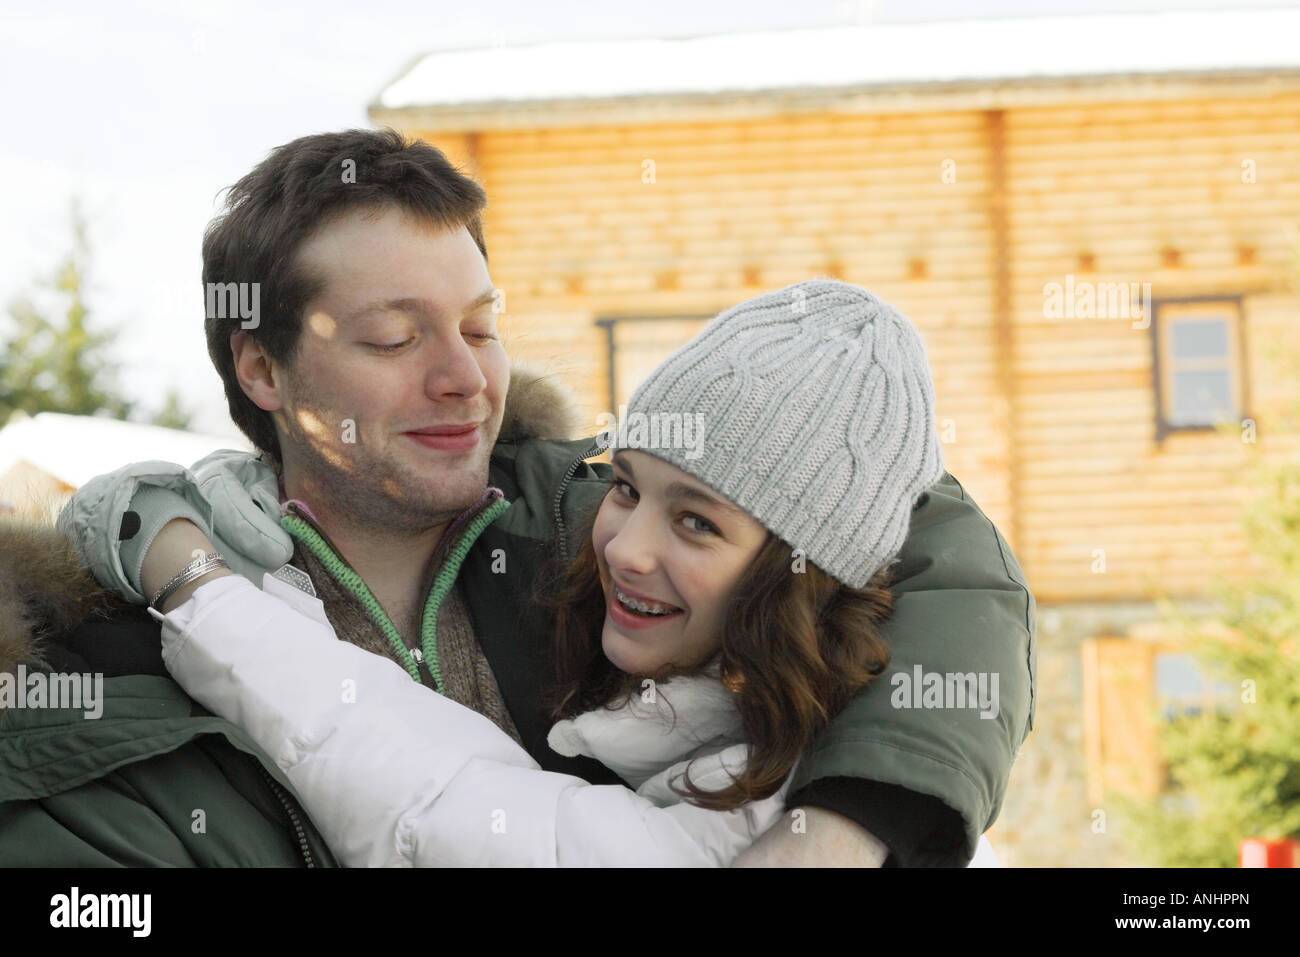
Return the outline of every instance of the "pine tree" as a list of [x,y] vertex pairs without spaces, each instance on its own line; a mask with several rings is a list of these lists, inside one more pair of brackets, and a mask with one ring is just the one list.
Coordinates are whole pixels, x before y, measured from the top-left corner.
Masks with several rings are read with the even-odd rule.
[[189,410],[183,405],[179,396],[175,389],[169,389],[163,408],[152,417],[153,424],[164,427],[183,430],[189,428],[191,417]]
[[[117,330],[92,331],[86,294],[91,260],[86,220],[76,200],[72,206],[73,249],[55,269],[53,279],[40,282],[42,306],[38,307],[29,296],[20,296],[10,303],[7,335],[0,338],[0,427],[18,410],[30,415],[47,412],[129,418],[135,406],[118,391],[116,364],[110,351]],[[151,418],[157,424],[183,429],[189,426],[190,415],[172,390],[163,409]]]
[[7,421],[14,411],[20,410],[30,414],[47,411],[75,414],[106,413],[115,418],[126,418],[132,405],[117,393],[114,382],[114,368],[106,350],[114,338],[111,332],[91,332],[87,326],[89,310],[84,299],[89,258],[86,221],[75,201],[72,210],[73,250],[57,268],[53,281],[40,284],[51,289],[62,313],[61,320],[48,318],[27,296],[16,299],[8,308],[14,331],[3,342],[3,357],[0,361],[0,422]]
[[1232,686],[1234,699],[1202,713],[1182,715],[1163,725],[1161,743],[1171,784],[1169,791],[1153,802],[1122,801],[1133,826],[1129,845],[1152,866],[1236,866],[1241,839],[1300,837],[1300,461],[1257,467],[1255,488],[1263,490],[1243,521],[1251,553],[1263,560],[1264,572],[1243,582],[1229,582],[1214,590],[1223,610],[1216,623],[1192,620],[1165,603],[1169,623],[1182,633],[1206,674]]

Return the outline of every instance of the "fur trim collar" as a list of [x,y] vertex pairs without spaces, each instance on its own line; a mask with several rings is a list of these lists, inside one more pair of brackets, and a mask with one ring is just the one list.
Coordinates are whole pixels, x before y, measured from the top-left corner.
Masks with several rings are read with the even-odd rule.
[[531,438],[562,440],[578,437],[575,431],[577,412],[575,394],[559,376],[522,363],[515,363],[512,368],[499,439],[518,441]]
[[119,602],[115,595],[103,588],[83,570],[72,547],[53,525],[15,519],[0,520],[0,672],[12,672],[19,662],[40,660],[41,641],[67,632],[90,617],[106,613]]

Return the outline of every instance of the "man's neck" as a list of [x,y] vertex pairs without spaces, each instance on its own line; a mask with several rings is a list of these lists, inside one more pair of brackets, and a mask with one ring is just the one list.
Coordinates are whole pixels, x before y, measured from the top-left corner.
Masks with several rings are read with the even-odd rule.
[[326,534],[343,559],[358,573],[407,644],[418,642],[425,597],[436,569],[429,566],[449,521],[419,530],[396,529],[357,523],[346,507],[339,507],[326,496],[300,487],[292,491],[286,482],[286,495],[306,504],[320,529]]

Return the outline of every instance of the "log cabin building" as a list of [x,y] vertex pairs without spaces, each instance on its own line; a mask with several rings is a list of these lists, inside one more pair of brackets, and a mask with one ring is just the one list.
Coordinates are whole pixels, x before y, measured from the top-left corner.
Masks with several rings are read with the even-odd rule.
[[369,118],[435,144],[486,187],[485,229],[494,283],[505,295],[504,336],[510,354],[554,368],[575,389],[589,435],[603,412],[616,412],[642,377],[717,312],[758,293],[821,275],[861,284],[897,306],[921,329],[936,384],[936,420],[948,467],[997,525],[1019,559],[1038,603],[1038,714],[994,837],[1006,863],[1118,863],[1123,855],[1086,826],[1112,788],[1154,793],[1162,787],[1152,705],[1190,707],[1215,692],[1159,622],[1157,597],[1204,609],[1215,580],[1254,569],[1240,525],[1256,465],[1296,460],[1300,168],[1300,12],[1261,10],[858,26],[682,39],[552,44],[434,52],[415,61],[376,96]]

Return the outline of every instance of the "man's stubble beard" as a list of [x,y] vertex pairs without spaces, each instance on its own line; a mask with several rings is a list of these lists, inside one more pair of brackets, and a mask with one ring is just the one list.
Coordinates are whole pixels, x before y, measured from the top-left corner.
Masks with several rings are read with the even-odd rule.
[[[370,449],[362,422],[355,422],[356,443],[343,443],[341,422],[329,426],[340,438],[332,447],[324,447],[325,438],[308,435],[294,421],[280,443],[292,445],[294,465],[302,473],[297,483],[310,490],[309,507],[358,528],[415,534],[446,523],[479,501],[487,487],[490,451],[500,424],[491,435],[484,434],[479,445],[465,455],[478,459],[468,478],[464,466],[456,469],[455,489],[447,487],[447,475],[439,476],[432,465],[425,474],[399,458],[400,444],[411,440],[391,434],[383,451]],[[311,389],[298,382],[296,407],[324,424],[335,418]]]
[[420,475],[412,467],[387,456],[369,454],[364,446],[359,443],[349,448],[349,455],[341,466],[330,462],[311,445],[299,449],[302,466],[306,469],[314,494],[323,498],[326,510],[337,518],[358,527],[402,533],[419,533],[450,521],[479,500],[487,486],[488,468],[486,456],[467,481],[464,470],[457,470],[456,488],[449,488],[432,467],[428,475]]

